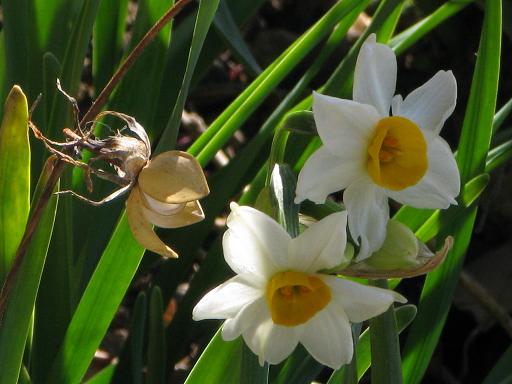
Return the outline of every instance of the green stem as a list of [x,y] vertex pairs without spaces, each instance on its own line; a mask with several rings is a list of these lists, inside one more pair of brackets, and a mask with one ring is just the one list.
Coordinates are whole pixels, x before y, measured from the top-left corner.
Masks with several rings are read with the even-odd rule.
[[[387,311],[380,315],[370,320],[370,333],[372,362],[371,377],[372,384],[401,384],[403,381],[402,375],[400,351],[395,312],[392,304]],[[386,280],[373,280],[370,284],[382,288],[387,288],[388,284]]]

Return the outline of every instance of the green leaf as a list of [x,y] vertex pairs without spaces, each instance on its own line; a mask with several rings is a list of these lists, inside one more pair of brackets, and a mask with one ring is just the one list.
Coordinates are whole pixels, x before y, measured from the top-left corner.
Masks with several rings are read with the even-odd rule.
[[173,111],[157,148],[157,153],[174,148],[177,135],[181,120],[182,113],[189,90],[191,80],[207,33],[212,22],[219,2],[219,0],[200,0],[198,12],[186,67],[181,87],[175,103]]
[[149,317],[148,343],[147,360],[147,369],[146,384],[161,384],[165,383],[166,363],[166,357],[164,331],[163,316],[163,301],[161,291],[158,287],[154,287],[151,292],[150,300]]
[[431,14],[425,17],[415,24],[391,39],[390,44],[398,55],[402,53],[413,45],[426,34],[451,17],[456,14],[472,2],[474,0],[460,0],[456,1],[449,1],[439,7]]
[[475,176],[484,172],[486,159],[492,135],[492,128],[495,111],[499,76],[501,44],[501,0],[486,0],[484,23],[482,27],[481,39],[468,102],[458,149],[457,159],[463,183]]
[[493,134],[501,127],[503,123],[510,114],[512,111],[512,97],[506,104],[501,107],[499,111],[495,114],[493,121]]
[[299,235],[299,221],[298,217],[299,211],[299,206],[294,201],[296,185],[296,181],[295,176],[287,164],[277,164],[271,174],[271,182],[270,184],[272,197],[271,202],[274,206],[275,217],[280,224],[284,227],[291,237],[295,237]]
[[353,0],[345,0],[337,3],[314,25],[298,39],[255,80],[247,88],[209,127],[194,143],[189,150],[201,160],[207,162],[214,156],[218,149],[224,145],[229,138],[246,120],[294,67],[327,35],[332,28],[357,7],[359,3]]
[[268,383],[269,366],[267,362],[261,367],[258,361],[258,358],[248,347],[244,342],[243,344],[241,354],[242,355],[241,359],[240,380],[241,383],[254,384],[264,384]]
[[509,160],[512,156],[512,140],[510,140],[490,150],[488,154],[485,171],[490,172],[496,168],[502,165]]
[[26,97],[20,87],[14,86],[11,90],[5,103],[4,113],[0,129],[0,183],[0,231],[0,285],[2,284],[14,258],[19,244],[23,236],[30,209],[30,148],[28,134],[28,106]]
[[216,29],[227,44],[237,59],[241,61],[241,62],[252,75],[259,75],[262,71],[256,60],[253,56],[232,16],[228,5],[225,0],[220,0],[213,22]]
[[504,384],[508,384],[512,383],[512,372],[510,368],[512,365],[512,346],[510,346],[503,354],[488,374],[482,383],[483,384],[498,384],[496,383]]
[[[100,0],[84,0],[80,13],[68,39],[66,50],[62,64],[62,71],[60,75],[61,84],[63,88],[68,94],[73,95],[77,94],[82,72],[84,59],[88,48],[95,19]],[[47,133],[48,137],[55,137],[59,131],[65,127],[70,120],[70,116],[71,108],[68,101],[59,94],[55,93],[53,100]]]
[[[390,308],[385,312],[378,316],[369,320],[371,347],[371,359],[372,363],[371,378],[372,383],[379,384],[383,383],[396,384],[402,383],[402,376],[400,350],[398,336],[398,332],[393,303]],[[382,288],[388,288],[387,280],[375,280],[372,285]]]
[[[371,357],[370,334],[369,329],[366,329],[359,338],[356,354],[357,364],[357,374],[359,381],[361,379],[370,366],[371,362]],[[401,333],[412,322],[416,315],[417,311],[415,305],[409,304],[395,308],[395,313],[398,332]],[[334,372],[331,376],[327,384],[334,384],[341,383],[345,373],[345,366]]]
[[303,346],[299,344],[295,350],[289,358],[285,360],[284,364],[275,367],[276,370],[279,369],[277,377],[272,382],[273,384],[302,383],[311,383],[318,375],[324,367],[312,357]]
[[104,368],[99,372],[91,378],[84,383],[88,384],[111,384],[112,380],[116,367],[115,365],[111,364]]
[[114,368],[108,383],[116,384],[114,383],[125,384],[129,383],[138,384],[143,384],[144,361],[143,357],[144,353],[144,340],[146,323],[147,307],[146,293],[142,292],[137,297],[134,307],[130,328],[129,336],[125,343],[123,350],[118,363]]
[[125,215],[123,214],[112,236],[84,293],[73,316],[52,366],[47,381],[51,383],[68,382],[73,383],[80,382],[88,367],[98,346],[107,330],[136,271],[144,252],[143,248],[136,242],[132,235]]
[[206,348],[193,368],[186,380],[184,384],[201,384],[205,383],[214,384],[234,384],[239,383],[241,361],[243,342],[241,338],[228,342],[222,340],[220,328]]
[[[25,345],[41,276],[53,228],[58,199],[56,195],[51,195],[47,205],[43,211],[39,224],[33,235],[25,255],[22,261],[9,296],[6,309],[0,330],[0,376],[0,383],[4,384],[16,383],[19,375]],[[33,201],[38,201],[53,167],[53,162],[48,162],[36,187]]]
[[93,50],[92,57],[92,68],[94,87],[97,92],[103,89],[116,69],[122,56],[123,40],[125,29],[126,16],[128,8],[128,0],[112,0],[99,2],[100,3],[93,29],[93,41],[92,46]]
[[[454,235],[455,245],[442,265],[427,276],[420,300],[418,316],[412,327],[404,349],[403,370],[405,383],[420,383],[426,370],[440,335],[451,304],[452,297],[470,239],[476,214],[476,206],[465,210],[452,226],[447,226],[441,235]],[[463,185],[469,180],[485,171],[486,159],[491,137],[498,83],[501,39],[501,2],[497,0],[488,0],[486,5],[479,50],[458,151],[457,160],[460,168]],[[461,209],[453,206],[450,211]]]

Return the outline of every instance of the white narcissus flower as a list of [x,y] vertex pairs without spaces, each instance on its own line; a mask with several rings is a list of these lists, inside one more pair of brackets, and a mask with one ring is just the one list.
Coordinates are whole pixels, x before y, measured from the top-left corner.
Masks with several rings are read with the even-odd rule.
[[330,193],[344,189],[343,201],[348,212],[348,222],[351,235],[356,242],[360,242],[360,250],[356,260],[363,260],[381,247],[386,235],[386,225],[389,218],[388,198],[418,208],[446,209],[450,204],[457,204],[455,198],[460,192],[460,175],[452,152],[448,144],[439,135],[445,121],[455,109],[457,89],[456,81],[451,71],[439,71],[426,83],[412,92],[404,99],[399,95],[394,96],[397,70],[396,56],[388,46],[377,43],[374,33],[364,42],[357,59],[354,78],[353,101],[313,93],[313,112],[318,132],[323,144],[306,162],[299,175],[295,202],[300,202],[306,199],[322,204]]
[[126,203],[126,208],[129,225],[136,240],[147,249],[165,257],[178,257],[175,251],[160,240],[153,229],[153,225],[164,228],[177,228],[193,224],[204,219],[204,213],[198,200],[210,192],[201,166],[193,156],[185,152],[173,150],[160,154],[148,162],[138,175],[138,181],[132,190]]
[[302,344],[315,359],[326,366],[336,369],[351,361],[353,353],[352,336],[350,322],[360,322],[384,312],[395,301],[406,302],[402,296],[392,291],[364,285],[318,272],[339,265],[342,261],[347,240],[346,231],[346,212],[332,214],[312,225],[297,237],[292,239],[276,221],[256,209],[232,203],[223,242],[225,260],[237,275],[206,294],[193,310],[193,319],[226,319],[222,329],[222,337],[226,340],[232,340],[242,335],[249,348],[258,356],[260,364],[265,363],[278,364],[293,352],[298,343]]

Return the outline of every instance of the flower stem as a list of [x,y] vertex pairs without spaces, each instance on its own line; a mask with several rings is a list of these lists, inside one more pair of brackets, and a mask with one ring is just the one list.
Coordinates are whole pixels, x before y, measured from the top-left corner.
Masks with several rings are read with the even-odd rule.
[[[382,314],[370,320],[371,359],[371,380],[372,384],[400,384],[403,382],[401,366],[401,362],[399,342],[394,308],[392,304],[388,310]],[[370,284],[382,288],[388,288],[387,280],[373,280]]]

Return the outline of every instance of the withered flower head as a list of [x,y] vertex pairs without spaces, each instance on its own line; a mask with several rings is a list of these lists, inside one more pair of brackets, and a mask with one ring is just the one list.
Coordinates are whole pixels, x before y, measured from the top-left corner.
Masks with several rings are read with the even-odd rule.
[[[112,115],[125,121],[132,136],[124,135],[119,132],[115,135],[104,139],[95,138],[91,131],[83,132],[78,123],[75,131],[66,128],[64,132],[68,137],[68,141],[63,144],[46,139],[32,122],[31,127],[36,137],[42,140],[50,151],[64,161],[84,169],[84,176],[89,192],[93,189],[90,174],[94,175],[117,184],[121,187],[100,201],[93,201],[72,191],[62,191],[58,193],[68,193],[94,206],[98,206],[113,200],[121,195],[131,191],[126,203],[128,221],[135,239],[147,249],[166,257],[179,257],[174,251],[160,240],[153,230],[153,225],[165,228],[176,228],[196,223],[204,218],[203,210],[197,200],[207,195],[209,190],[202,168],[193,156],[185,152],[175,150],[162,153],[150,161],[151,151],[150,142],[145,130],[133,117],[115,111],[105,111],[96,116],[95,121],[106,115]],[[101,160],[115,168],[115,174],[93,167],[92,163]],[[88,149],[95,155],[86,163],[80,160],[82,149]],[[70,98],[76,108],[74,99]],[[54,147],[62,147],[60,151]]]
[[164,228],[177,228],[196,223],[204,218],[204,214],[198,200],[210,192],[203,172],[197,160],[191,155],[185,152],[177,151],[167,151],[150,160],[140,173],[138,177],[138,182],[132,190],[126,204],[128,220],[132,231],[137,241],[147,249],[166,257],[177,257],[178,255],[157,236],[153,230],[152,224]]

